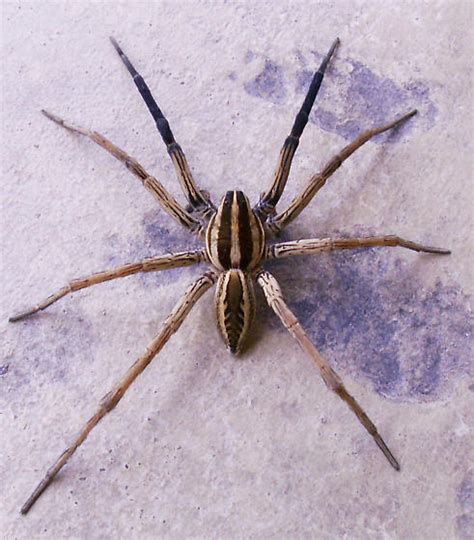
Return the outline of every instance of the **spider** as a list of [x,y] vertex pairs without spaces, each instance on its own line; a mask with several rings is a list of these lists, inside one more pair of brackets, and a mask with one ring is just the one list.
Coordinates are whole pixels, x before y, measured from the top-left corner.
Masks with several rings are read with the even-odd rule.
[[137,161],[96,131],[78,127],[49,112],[41,110],[46,117],[70,131],[89,138],[124,164],[154,196],[168,214],[190,232],[204,240],[205,248],[154,257],[74,280],[32,308],[11,317],[9,322],[16,322],[43,310],[70,293],[107,281],[142,272],[152,272],[204,263],[211,266],[186,291],[165,321],[161,330],[143,354],[128,370],[116,386],[103,397],[96,412],[84,425],[74,440],[47,471],[43,478],[22,507],[20,512],[25,515],[92,430],[106,414],[114,409],[132,383],[144,370],[178,329],[200,297],[216,283],[215,306],[218,329],[227,347],[234,354],[241,353],[255,314],[255,282],[261,287],[267,302],[293,337],[315,363],[325,384],[347,404],[374,440],[394,469],[401,470],[398,462],[359,403],[346,389],[340,378],[318,351],[285,301],[277,280],[261,266],[267,260],[306,255],[329,251],[384,246],[398,246],[421,252],[449,255],[449,250],[426,246],[392,235],[336,239],[304,239],[267,245],[267,239],[280,231],[298,216],[335,171],[360,147],[376,135],[399,126],[417,113],[415,109],[385,125],[367,130],[328,161],[322,171],[312,176],[301,194],[282,212],[275,211],[288,179],[293,158],[330,60],[339,44],[339,39],[335,40],[314,75],[303,104],[283,145],[271,187],[261,195],[257,204],[252,207],[246,195],[241,190],[228,191],[216,208],[208,193],[198,188],[194,180],[183,151],[176,141],[166,118],[154,99],[147,85],[113,37],[110,41],[133,79],[154,120],[174,166],[188,205],[183,207],[170,195],[159,181],[148,173]]

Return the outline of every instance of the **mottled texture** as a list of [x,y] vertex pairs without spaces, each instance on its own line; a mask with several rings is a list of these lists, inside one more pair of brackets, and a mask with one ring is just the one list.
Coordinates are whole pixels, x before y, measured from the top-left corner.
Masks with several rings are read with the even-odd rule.
[[[279,260],[271,265],[282,284],[296,312],[319,348],[333,358],[335,364],[347,373],[360,374],[362,381],[370,381],[374,389],[382,395],[403,400],[426,401],[443,398],[455,390],[455,374],[461,376],[469,373],[472,359],[472,333],[474,319],[470,312],[468,299],[458,287],[443,285],[438,279],[430,289],[423,282],[423,277],[414,275],[410,267],[418,255],[409,252],[404,259],[396,258],[384,248],[340,252],[336,254],[322,254],[302,258],[303,265],[295,266]],[[370,236],[374,231],[353,229],[352,236]],[[332,231],[332,237],[349,237],[347,233]],[[434,257],[422,254],[421,258]]]
[[[0,347],[0,486],[0,529],[4,538],[329,539],[466,539],[473,536],[471,479],[473,384],[467,369],[471,350],[469,302],[472,291],[472,84],[472,5],[460,1],[379,2],[281,3],[261,2],[10,2],[2,4],[2,187],[0,217]],[[6,318],[76,277],[141,258],[197,244],[159,208],[137,179],[97,146],[52,124],[39,112],[42,107],[102,133],[135,157],[182,201],[173,166],[137,90],[109,42],[108,35],[116,37],[142,73],[167,117],[197,180],[218,202],[228,189],[243,190],[253,203],[270,183],[280,148],[290,129],[312,71],[337,35],[342,40],[300,145],[280,208],[284,207],[331,155],[362,129],[416,107],[421,112],[398,132],[366,145],[345,163],[285,234],[289,238],[372,232],[393,234],[453,249],[451,257],[438,258],[391,248],[280,261],[272,265],[289,302],[316,343],[372,417],[402,465],[400,474],[392,470],[347,408],[323,386],[313,366],[258,297],[259,311],[248,351],[238,361],[225,350],[214,321],[212,292],[203,298],[170,342],[76,455],[25,519],[17,510],[46,469],[97,406],[97,402],[144,351],[198,268],[135,276],[76,292],[32,319],[13,325]]]
[[[338,95],[334,98],[342,105],[335,111],[330,108],[333,101],[325,84],[318,99],[318,104],[310,116],[310,121],[317,125],[324,131],[336,133],[350,142],[368,127],[381,125],[413,108],[417,108],[421,114],[423,128],[427,130],[433,127],[438,110],[430,97],[430,91],[427,83],[416,79],[397,84],[389,78],[383,78],[359,61],[348,58],[345,62],[349,70],[340,71],[335,67],[330,68],[331,85],[337,88]],[[303,60],[304,65],[312,64],[310,69],[306,67],[286,78],[281,66],[269,59],[265,59],[264,68],[252,81],[244,85],[245,90],[251,95],[276,103],[280,103],[292,107],[294,100],[294,94],[287,91],[287,87],[294,87],[296,94],[301,96],[298,101],[304,98],[314,74],[314,70],[321,60],[323,54],[319,53],[309,62]],[[373,140],[380,144],[399,142],[401,134],[411,131],[413,124],[409,123],[394,133],[380,135]],[[254,54],[248,58],[259,62],[258,56]],[[302,62],[302,54],[298,53],[299,59]]]
[[469,470],[466,474],[458,489],[457,496],[458,501],[461,512],[457,518],[457,525],[459,537],[466,540],[472,538],[472,533],[474,530],[474,474],[472,470]]
[[282,103],[286,95],[283,78],[283,70],[278,64],[269,60],[265,60],[264,66],[261,72],[257,75],[253,81],[244,85],[246,92],[250,95],[266,99],[274,103]]

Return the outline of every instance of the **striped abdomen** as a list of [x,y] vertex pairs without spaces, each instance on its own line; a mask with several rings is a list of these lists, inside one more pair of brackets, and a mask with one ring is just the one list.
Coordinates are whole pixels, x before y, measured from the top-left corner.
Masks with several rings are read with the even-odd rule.
[[254,213],[246,196],[240,191],[228,191],[221,203],[216,213],[210,220],[206,233],[206,251],[211,262],[217,269],[222,270],[237,268],[244,270],[251,270],[257,266],[263,256],[265,245],[264,229],[260,220]]
[[220,274],[217,285],[215,299],[217,321],[219,329],[228,349],[233,353],[239,353],[242,345],[255,315],[255,298],[253,282],[250,275],[238,269],[231,269]]

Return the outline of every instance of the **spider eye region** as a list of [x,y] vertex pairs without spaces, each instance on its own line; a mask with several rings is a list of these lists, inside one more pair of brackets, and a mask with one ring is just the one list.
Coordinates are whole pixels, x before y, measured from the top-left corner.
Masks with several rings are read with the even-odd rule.
[[222,200],[216,212],[211,219],[206,230],[206,251],[209,259],[215,268],[222,271],[237,268],[243,270],[251,270],[255,268],[263,257],[265,245],[265,235],[262,223],[253,210],[247,197],[242,191],[228,191]]

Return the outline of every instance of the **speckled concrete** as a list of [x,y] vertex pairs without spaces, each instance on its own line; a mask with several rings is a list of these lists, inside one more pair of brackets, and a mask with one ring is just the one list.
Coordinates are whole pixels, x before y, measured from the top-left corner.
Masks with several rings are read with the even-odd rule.
[[[455,1],[290,3],[257,2],[107,3],[3,2],[2,76],[3,80],[0,371],[1,462],[0,535],[5,538],[249,538],[253,539],[314,538],[466,539],[474,537],[472,455],[472,395],[469,297],[472,293],[472,56],[472,3]],[[178,195],[172,166],[145,107],[107,38],[116,36],[149,83],[186,153],[198,181],[218,200],[227,189],[242,188],[254,201],[270,181],[279,149],[292,124],[312,71],[337,34],[342,41],[299,149],[282,208],[333,153],[362,130],[417,107],[421,113],[397,133],[368,144],[338,171],[300,218],[285,233],[284,238],[390,233],[453,249],[452,256],[441,258],[393,249],[343,253],[275,262],[271,266],[306,330],[371,415],[403,466],[395,473],[346,407],[324,387],[312,365],[260,300],[259,317],[248,352],[238,361],[224,349],[213,321],[212,294],[208,294],[111,415],[102,422],[26,518],[17,512],[47,467],[94,410],[100,398],[143,351],[185,287],[200,272],[197,268],[127,278],[77,293],[27,321],[8,325],[7,316],[45,296],[72,278],[148,256],[197,244],[160,209],[132,175],[99,148],[47,121],[39,112],[43,107],[99,131],[131,153]]]

